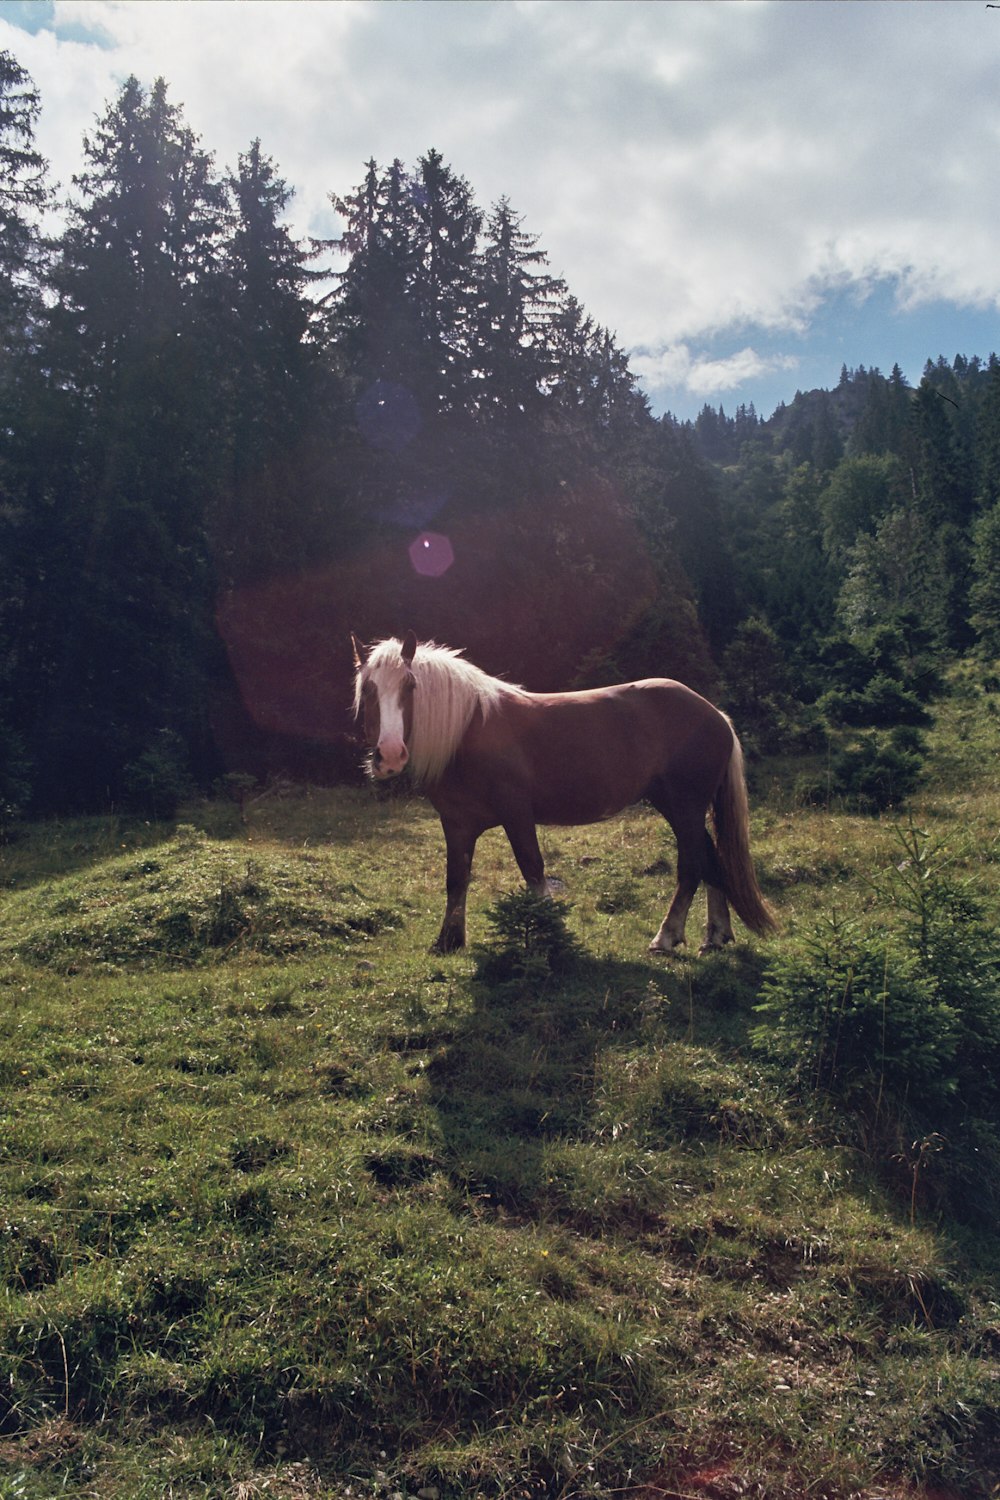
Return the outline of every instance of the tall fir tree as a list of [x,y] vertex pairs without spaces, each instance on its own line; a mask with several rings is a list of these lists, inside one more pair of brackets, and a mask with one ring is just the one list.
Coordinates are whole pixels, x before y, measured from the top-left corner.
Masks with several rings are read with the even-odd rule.
[[973,528],[972,565],[972,581],[970,589],[971,623],[976,635],[979,648],[983,654],[993,659],[1000,657],[1000,498],[977,518]]
[[500,199],[487,218],[480,262],[475,361],[479,409],[510,433],[536,415],[552,373],[551,332],[554,315],[565,293],[565,283],[545,272],[548,258],[538,247],[538,239],[524,231],[521,220],[505,197]]
[[418,246],[413,207],[413,183],[402,162],[397,159],[384,173],[373,159],[368,162],[364,181],[348,196],[331,195],[331,203],[345,223],[336,247],[348,260],[343,270],[337,273],[337,288],[327,301],[328,328],[341,353],[344,366],[360,396],[375,386],[404,388],[411,392],[419,385],[422,353],[415,305],[410,295],[417,275]]
[[913,476],[914,503],[932,526],[948,523],[963,524],[969,517],[971,500],[948,411],[952,398],[940,390],[937,381],[926,376],[913,395],[910,420],[910,458]]
[[[283,219],[293,193],[255,139],[227,179],[231,205],[228,229],[220,254],[220,273],[213,282],[217,303],[212,312],[219,339],[218,439],[225,461],[208,515],[219,586],[230,587],[316,558],[326,526],[324,512],[336,510],[328,485],[333,463],[322,464],[321,453],[340,394],[324,363],[322,341],[312,335],[316,308],[308,293],[327,273],[313,264],[324,248],[295,241]],[[318,462],[325,471],[319,499],[314,472]]]
[[204,513],[217,479],[219,453],[215,427],[216,345],[204,298],[218,269],[226,193],[160,79],[147,91],[131,77],[84,142],[85,162],[51,277],[55,296],[43,353],[51,376],[47,427],[61,434],[51,465],[38,522],[48,595],[38,608],[48,630],[38,632],[36,731],[47,752],[40,776],[42,794],[49,802],[95,802],[121,794],[125,769],[165,730],[178,735],[203,765],[209,755],[205,713],[205,679],[213,653],[211,580],[204,540]]
[[551,323],[551,336],[555,375],[551,384],[553,416],[571,432],[584,435],[603,452],[629,442],[649,424],[649,406],[623,353],[612,334],[593,320],[575,297],[568,295]]
[[989,366],[987,382],[979,415],[977,450],[977,500],[980,507],[990,507],[1000,500],[1000,360],[994,355]]
[[47,180],[47,164],[34,143],[41,101],[30,77],[9,52],[0,51],[0,349],[0,380],[8,390],[17,364],[31,347],[32,328],[37,321],[45,248],[40,229],[40,215],[52,200]]
[[467,411],[475,381],[478,287],[478,242],[483,220],[467,181],[447,167],[440,153],[433,149],[420,158],[412,192],[416,222],[417,262],[412,291],[421,341],[426,358],[423,404],[429,415]]
[[20,711],[18,685],[26,664],[26,600],[38,575],[29,521],[34,481],[33,457],[28,434],[35,423],[38,376],[37,340],[42,308],[42,279],[46,253],[40,225],[42,212],[50,202],[46,162],[35,146],[35,132],[41,101],[29,75],[9,52],[0,52],[0,410],[4,414],[0,423],[0,821],[21,807],[29,795],[31,770],[27,729]]

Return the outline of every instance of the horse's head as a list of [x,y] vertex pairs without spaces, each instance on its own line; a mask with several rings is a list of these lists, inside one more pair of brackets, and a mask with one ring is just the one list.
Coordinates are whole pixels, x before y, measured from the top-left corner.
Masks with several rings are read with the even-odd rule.
[[385,641],[366,652],[352,634],[356,675],[355,709],[363,727],[365,742],[371,751],[370,772],[377,779],[388,779],[403,772],[409,758],[408,744],[412,731],[413,698],[416,682],[412,666],[417,644],[415,634],[410,630],[403,641]]

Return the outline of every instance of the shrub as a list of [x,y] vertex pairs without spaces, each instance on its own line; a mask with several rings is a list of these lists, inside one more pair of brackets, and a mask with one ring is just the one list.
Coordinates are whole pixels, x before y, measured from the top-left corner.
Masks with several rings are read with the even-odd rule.
[[192,788],[185,745],[180,736],[168,729],[160,729],[145,750],[124,769],[125,804],[132,813],[155,820],[168,820],[175,816],[180,804],[190,793]]
[[489,983],[523,982],[541,982],[556,974],[565,973],[579,961],[580,945],[567,926],[569,903],[538,894],[526,886],[499,899],[486,913],[487,922],[492,929],[496,946],[485,944],[476,949],[477,976]]
[[917,694],[896,680],[879,671],[874,675],[861,691],[833,689],[821,699],[820,706],[832,723],[849,726],[891,727],[895,725],[927,725],[931,720],[931,715],[921,702]]
[[915,1197],[918,1176],[927,1177],[929,1143],[933,1143],[935,1191],[954,1213],[994,1223],[1000,1212],[1000,1135],[995,1124],[1000,1108],[1000,941],[967,884],[957,879],[946,848],[912,826],[897,831],[902,853],[873,883],[884,926],[864,929],[859,922],[829,917],[794,948],[773,957],[763,987],[753,1042],[790,1070],[803,1094],[818,1093],[858,1114],[867,1143],[878,1147],[883,1165],[892,1156],[910,1170],[909,1189]]
[[886,934],[866,932],[855,921],[831,917],[798,947],[775,957],[765,978],[758,1012],[767,1019],[754,1030],[754,1041],[792,1067],[800,1088],[831,1095],[873,1123],[885,1101],[898,1107],[915,1098],[932,1111],[945,1105],[956,1088],[955,1062],[959,1041],[959,1024],[955,1009],[940,997],[933,976],[923,972],[913,954]]
[[982,904],[967,882],[957,878],[947,846],[911,824],[896,831],[904,857],[890,865],[876,886],[882,904],[894,911],[900,921],[902,935],[943,1000],[955,1010],[959,1023],[956,1056],[958,1076],[957,1101],[962,1115],[980,1114],[990,1120],[1000,1111],[1000,945],[994,925],[988,921]]
[[861,811],[876,813],[902,805],[920,783],[923,773],[924,751],[923,740],[911,729],[903,725],[886,736],[870,733],[844,748],[833,758],[831,788],[834,794],[845,798]]
[[28,803],[31,793],[31,762],[20,736],[0,723],[0,826],[17,817]]

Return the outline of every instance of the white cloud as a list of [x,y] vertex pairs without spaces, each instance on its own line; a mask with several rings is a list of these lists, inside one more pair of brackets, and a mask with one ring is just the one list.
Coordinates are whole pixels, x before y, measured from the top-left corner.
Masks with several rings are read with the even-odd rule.
[[[904,310],[942,298],[981,309],[1000,306],[1000,176],[995,172],[1000,128],[1000,15],[971,0],[888,5],[882,0],[785,0],[747,4],[638,0],[435,0],[400,5],[383,0],[143,0],[57,0],[54,28],[30,35],[0,18],[0,41],[33,75],[44,101],[39,143],[65,187],[81,163],[80,139],[131,72],[147,83],[162,75],[203,144],[228,166],[256,135],[296,193],[293,211],[298,232],[331,233],[328,195],[357,185],[367,159],[413,161],[432,145],[469,181],[484,207],[506,192],[572,290],[625,347],[650,350],[694,392],[714,393],[757,376],[754,329],[801,339],[827,288],[892,279]],[[692,352],[725,332],[732,352],[717,358]],[[94,45],[80,43],[81,28],[92,28]]]
[[748,346],[721,359],[695,355],[687,344],[680,343],[655,353],[639,351],[630,355],[630,366],[639,378],[652,389],[686,389],[694,395],[708,399],[721,393],[737,390],[752,381],[777,370],[794,370],[798,363],[796,357],[789,355],[765,356]]

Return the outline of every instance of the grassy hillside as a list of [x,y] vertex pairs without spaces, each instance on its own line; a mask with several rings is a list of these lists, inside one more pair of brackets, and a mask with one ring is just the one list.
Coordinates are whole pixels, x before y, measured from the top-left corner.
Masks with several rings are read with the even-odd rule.
[[[96,820],[29,827],[3,849],[0,1057],[0,1495],[101,1497],[534,1496],[878,1497],[995,1495],[1000,1466],[996,1225],[943,1190],[955,1152],[946,1130],[907,1140],[908,1100],[888,1127],[816,1094],[753,1038],[770,964],[806,948],[832,916],[877,924],[892,917],[892,871],[907,866],[895,824],[793,806],[780,765],[755,772],[755,845],[763,881],[784,922],[780,938],[715,956],[652,960],[644,951],[668,898],[673,847],[658,819],[642,809],[604,827],[546,833],[549,868],[564,881],[577,958],[565,968],[506,944],[492,904],[518,882],[501,837],[481,841],[469,925],[484,950],[442,959],[428,954],[444,902],[440,828],[425,803],[362,792],[272,794],[249,806],[195,805],[178,828]],[[976,686],[960,684],[935,733],[931,781],[913,811],[939,869],[974,891],[994,929],[998,912],[998,721]]]

